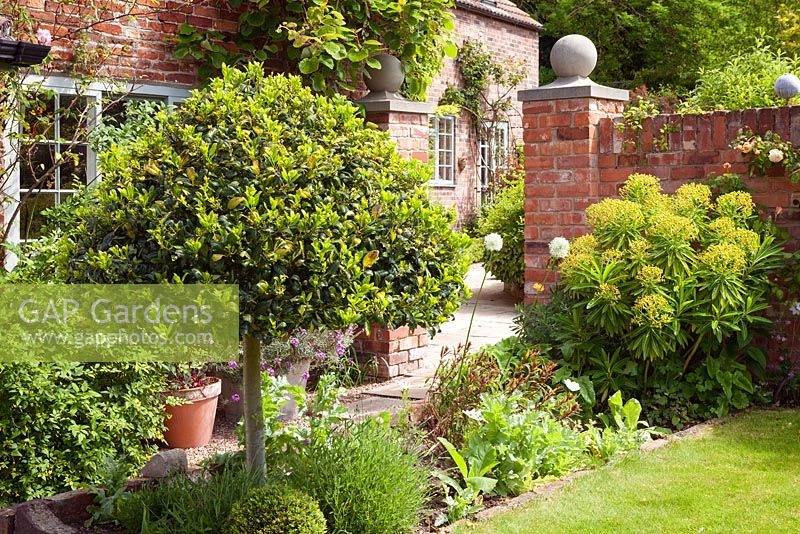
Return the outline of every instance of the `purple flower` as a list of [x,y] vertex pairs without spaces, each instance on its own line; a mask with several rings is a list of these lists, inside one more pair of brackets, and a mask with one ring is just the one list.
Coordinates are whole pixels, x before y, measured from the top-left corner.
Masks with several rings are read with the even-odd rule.
[[324,360],[326,357],[326,356],[325,352],[321,351],[320,351],[316,353],[316,358],[320,361]]
[[263,371],[267,368],[266,362],[262,361],[260,363],[260,370]]
[[303,337],[307,336],[308,333],[306,329],[300,329],[299,332],[300,336]]
[[354,360],[352,357],[348,359],[348,364],[352,365],[354,364]]
[[278,366],[281,364],[282,360],[280,357],[276,357],[274,361],[274,363],[277,367]]
[[309,374],[308,372],[304,372],[302,375],[302,379],[304,380],[308,380],[309,376]]
[[230,361],[228,365],[230,369],[235,369],[238,365],[236,361]]
[[337,342],[336,349],[336,351],[339,356],[343,356],[345,352],[345,348],[343,344],[341,342]]
[[297,347],[298,346],[300,342],[298,338],[291,338],[289,342],[293,347]]
[[270,377],[274,377],[275,376],[275,372],[273,368],[271,368],[271,367],[267,369],[268,374]]
[[240,395],[236,393],[235,393],[231,395],[231,401],[236,403],[240,401]]

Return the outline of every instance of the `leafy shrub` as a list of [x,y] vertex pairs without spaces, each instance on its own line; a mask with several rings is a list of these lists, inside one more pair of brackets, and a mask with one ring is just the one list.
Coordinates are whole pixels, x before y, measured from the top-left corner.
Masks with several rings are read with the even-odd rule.
[[163,389],[163,371],[159,365],[133,364],[6,364],[0,365],[0,389],[5,397],[0,408],[0,500],[15,502],[42,497],[88,484],[101,482],[105,457],[119,458],[129,475],[142,466],[157,449],[153,443],[162,437],[164,420],[163,401],[158,392]]
[[[764,315],[771,289],[770,278],[785,257],[771,234],[771,227],[758,222],[750,194],[738,190],[712,199],[711,189],[702,184],[686,184],[673,195],[662,195],[657,177],[633,174],[621,191],[622,199],[606,199],[587,208],[587,218],[594,228],[591,234],[575,239],[569,255],[560,264],[562,289],[568,301],[548,310],[558,316],[544,332],[531,325],[523,325],[524,332],[555,339],[553,357],[560,358],[567,371],[593,387],[591,396],[603,401],[615,390],[655,403],[660,389],[667,389],[674,402],[700,405],[686,414],[690,417],[723,416],[731,407],[742,408],[758,397],[747,369],[760,374],[765,367],[765,355],[754,343],[755,335],[768,329],[770,322]],[[722,358],[718,365],[710,363],[710,358]],[[528,313],[534,321],[543,314]]]
[[492,203],[484,212],[479,223],[479,230],[481,235],[487,235],[491,233],[500,234],[503,239],[503,250],[485,256],[484,261],[485,268],[501,281],[511,284],[522,285],[524,280],[524,180],[517,179],[497,193]]
[[262,67],[254,63],[243,70],[225,68],[222,77],[214,80],[171,114],[159,113],[155,127],[144,129],[135,143],[111,146],[102,156],[103,178],[88,206],[79,207],[62,268],[68,282],[149,283],[238,283],[242,332],[266,339],[285,337],[299,327],[345,327],[351,324],[432,325],[445,321],[458,307],[464,294],[463,236],[451,230],[452,216],[428,199],[424,185],[429,179],[427,166],[400,158],[386,133],[366,127],[357,107],[342,97],[317,97],[295,76],[265,76]]
[[800,75],[800,56],[789,56],[763,42],[759,42],[751,49],[742,51],[735,55],[724,65],[701,70],[696,88],[690,93],[686,103],[687,107],[696,107],[706,111],[721,109],[735,110],[752,108],[771,107],[785,105],[785,101],[776,95],[772,85],[780,75],[791,73]]
[[[0,364],[0,389],[7,397],[0,407],[0,479],[0,501],[13,502],[46,496],[87,484],[103,482],[106,459],[118,459],[118,470],[129,476],[157,450],[153,442],[162,437],[164,419],[163,400],[157,392],[164,390],[164,364]],[[67,228],[71,228],[75,210],[90,197],[85,190],[71,196],[63,203],[47,211],[42,238],[17,247],[10,246],[17,254],[19,261],[15,269],[0,276],[1,283],[33,283],[62,282],[57,266],[65,245],[62,238]]]
[[468,412],[470,417],[464,446],[460,450],[443,437],[439,439],[458,469],[463,483],[442,472],[434,473],[445,485],[445,501],[449,510],[436,520],[439,525],[460,519],[480,509],[483,494],[515,495],[529,490],[544,477],[561,475],[587,465],[606,461],[613,456],[635,448],[648,439],[652,431],[645,422],[638,419],[642,408],[633,398],[623,405],[620,391],[609,399],[610,417],[600,414],[606,428],[601,429],[590,423],[585,431],[581,431],[579,423],[569,419],[556,419],[551,410],[543,410],[517,392],[511,394],[499,393],[483,394],[477,409]]
[[99,153],[107,150],[114,145],[128,145],[134,143],[142,136],[154,130],[159,129],[164,117],[158,117],[159,112],[168,110],[166,104],[157,101],[137,100],[129,100],[119,103],[123,106],[119,117],[115,117],[111,120],[104,118],[102,123],[91,130],[89,137],[89,142],[93,150]]
[[485,248],[483,238],[472,237],[466,249],[465,254],[468,264],[478,263],[484,261],[484,252]]
[[289,487],[279,485],[253,489],[240,501],[234,504],[228,517],[225,531],[229,534],[324,534],[326,530],[325,518],[320,510],[318,503],[307,494]]
[[143,488],[119,504],[116,520],[128,531],[133,533],[168,534],[183,532],[217,534],[225,524],[235,503],[244,498],[255,484],[256,478],[243,469],[234,467],[212,472],[204,471],[197,475],[180,474]]
[[519,392],[542,410],[549,410],[559,419],[566,419],[579,409],[572,394],[566,392],[559,386],[552,386],[555,364],[542,357],[538,350],[533,350],[515,338],[508,338],[493,346],[483,348],[476,352],[460,349],[449,357],[445,355],[436,372],[431,385],[428,405],[431,426],[435,435],[444,437],[457,444],[461,443],[464,429],[468,422],[465,411],[477,408],[484,394],[500,392],[509,394]]
[[420,452],[409,444],[390,427],[388,416],[347,425],[340,431],[332,432],[326,440],[316,439],[303,448],[300,455],[292,457],[290,483],[317,499],[324,514],[331,532],[353,532],[373,534],[412,532],[416,527],[428,494],[427,469],[420,465]]

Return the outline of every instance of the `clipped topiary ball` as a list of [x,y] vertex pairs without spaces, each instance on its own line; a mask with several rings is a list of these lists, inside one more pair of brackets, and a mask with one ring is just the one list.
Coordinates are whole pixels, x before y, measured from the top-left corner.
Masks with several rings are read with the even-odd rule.
[[240,501],[232,507],[225,532],[229,534],[323,534],[327,531],[325,519],[316,500],[304,492],[286,486],[278,485],[253,489]]

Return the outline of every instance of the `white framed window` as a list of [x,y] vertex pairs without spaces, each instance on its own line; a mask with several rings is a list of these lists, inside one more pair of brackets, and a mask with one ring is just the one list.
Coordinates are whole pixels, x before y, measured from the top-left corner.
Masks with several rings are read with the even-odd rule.
[[456,118],[452,115],[442,115],[430,117],[430,135],[429,139],[430,155],[430,161],[434,169],[433,185],[455,185],[455,172]]
[[[25,122],[4,124],[7,141],[13,132],[16,146],[5,151],[4,168],[10,170],[7,182],[3,186],[6,220],[14,219],[6,239],[12,242],[24,242],[38,238],[44,219],[41,212],[62,202],[75,192],[77,185],[88,185],[100,178],[97,159],[88,142],[88,135],[92,127],[105,117],[116,122],[124,120],[124,99],[160,100],[168,104],[177,104],[189,96],[188,89],[154,85],[142,85],[123,82],[101,82],[82,84],[71,78],[30,76],[24,83],[42,97],[34,109],[25,110]],[[16,257],[7,254],[6,268],[14,268]]]
[[78,187],[90,184],[96,176],[96,158],[88,144],[88,133],[95,120],[99,103],[99,96],[54,91],[42,94],[36,103],[25,110],[25,120],[20,126],[19,135],[17,201],[21,202],[16,221],[17,231],[13,237],[22,242],[38,238],[44,221],[42,212],[59,204],[76,191]]
[[481,130],[481,135],[479,139],[479,175],[481,187],[485,190],[489,185],[490,179],[505,168],[508,155],[509,141],[509,124],[506,120],[493,123],[489,122],[484,123]]

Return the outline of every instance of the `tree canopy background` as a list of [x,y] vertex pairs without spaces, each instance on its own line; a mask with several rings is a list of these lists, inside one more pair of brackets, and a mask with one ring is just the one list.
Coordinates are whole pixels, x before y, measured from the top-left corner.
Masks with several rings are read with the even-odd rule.
[[691,89],[697,80],[699,71],[723,64],[732,56],[755,45],[762,38],[773,47],[790,54],[800,54],[800,10],[793,0],[554,0],[546,2],[539,0],[517,0],[519,5],[545,26],[541,36],[540,62],[542,67],[542,83],[551,82],[553,75],[549,68],[549,52],[557,38],[572,33],[583,34],[593,40],[599,51],[598,67],[591,77],[599,83],[630,88],[644,84],[652,88],[666,86]]

